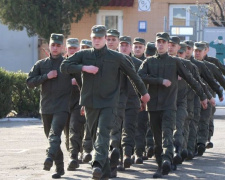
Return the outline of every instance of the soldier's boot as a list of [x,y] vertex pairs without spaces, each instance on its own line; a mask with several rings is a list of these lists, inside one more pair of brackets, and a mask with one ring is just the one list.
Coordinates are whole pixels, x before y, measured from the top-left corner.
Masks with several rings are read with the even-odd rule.
[[53,159],[50,157],[48,157],[45,159],[44,166],[43,170],[50,171],[50,170],[53,165]]
[[115,167],[111,167],[111,171],[110,178],[116,178],[117,176],[117,166]]
[[119,163],[120,153],[118,149],[117,148],[113,148],[113,149],[109,155],[110,163],[110,167],[117,167],[117,166]]
[[202,156],[205,151],[205,145],[201,143],[199,143],[197,147],[198,156]]
[[92,179],[96,180],[100,180],[102,176],[102,168],[100,164],[96,161],[93,163],[92,170]]
[[184,148],[181,152],[182,162],[188,157],[188,151],[185,149]]
[[75,171],[78,167],[79,169],[79,164],[77,159],[71,159],[68,164],[67,170],[70,171]]
[[132,166],[132,161],[131,157],[125,155],[124,157],[124,161],[123,162],[124,168],[130,168],[131,164]]
[[181,152],[181,147],[180,146],[176,146],[175,149],[175,153],[173,159],[173,164],[176,165],[183,163],[182,162],[182,158],[180,154]]
[[148,158],[146,154],[146,152],[143,152],[142,160],[145,161],[143,160],[148,160]]
[[135,159],[135,164],[143,164],[143,160],[141,156],[137,156],[136,154]]
[[92,155],[89,153],[84,153],[83,156],[82,162],[85,163],[87,163],[92,160]]
[[212,142],[208,142],[206,146],[207,149],[213,148],[213,143]]
[[118,166],[117,164],[117,171],[125,171],[125,169],[122,162],[120,162]]
[[167,160],[164,160],[162,164],[162,175],[168,175],[171,170],[171,162]]
[[193,160],[194,156],[192,152],[193,151],[188,150],[188,154],[186,160]]
[[147,150],[147,157],[152,158],[152,157],[154,154],[154,149],[151,145]]
[[56,173],[52,175],[53,180],[54,179],[58,179],[62,177],[61,176],[65,174],[64,167],[65,166],[60,166],[56,167]]
[[83,163],[83,152],[80,152],[78,158],[78,163],[81,164]]
[[153,178],[162,178],[162,171],[161,173],[162,169],[161,163],[159,164],[158,165],[157,171],[153,174]]

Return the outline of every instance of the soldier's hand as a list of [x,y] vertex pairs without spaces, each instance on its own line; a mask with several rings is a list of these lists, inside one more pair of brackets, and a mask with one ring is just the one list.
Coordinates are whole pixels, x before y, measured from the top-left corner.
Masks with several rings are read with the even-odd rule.
[[205,100],[201,101],[201,106],[202,104],[203,109],[207,109],[207,102],[208,102],[206,98]]
[[182,79],[178,74],[178,80],[181,80]]
[[72,78],[71,83],[72,81],[72,85],[78,85],[76,79],[74,78]]
[[57,76],[57,70],[54,70],[50,71],[47,75],[48,79],[56,78]]
[[216,104],[215,99],[212,97],[209,101],[212,106],[215,106]]
[[167,87],[169,87],[171,85],[171,81],[167,79],[164,79],[163,81],[163,85]]
[[219,40],[217,39],[213,41],[215,42],[213,43],[215,43]]
[[93,74],[96,74],[98,72],[99,68],[95,66],[91,65],[89,66],[84,66],[82,67],[82,71]]
[[223,95],[220,99],[219,97],[220,102],[222,102],[224,100]]
[[141,105],[140,111],[142,111],[146,110],[146,107],[147,103],[142,102]]
[[150,95],[147,93],[145,95],[141,96],[141,100],[143,103],[147,103],[150,99]]
[[80,115],[83,116],[85,115],[85,107],[83,105],[80,110]]

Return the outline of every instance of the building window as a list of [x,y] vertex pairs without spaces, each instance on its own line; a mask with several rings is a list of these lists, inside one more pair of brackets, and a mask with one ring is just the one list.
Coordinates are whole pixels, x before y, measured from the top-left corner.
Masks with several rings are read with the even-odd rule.
[[194,31],[193,35],[191,36],[181,36],[179,37],[183,40],[192,40],[196,41],[201,39],[202,37],[202,32],[203,28],[206,24],[206,22],[204,21],[202,21],[202,16],[203,18],[205,12],[199,10],[198,6],[194,5],[170,5],[169,12],[169,26],[189,26],[193,27]]
[[105,25],[107,29],[117,29],[120,33],[121,36],[123,33],[123,12],[118,10],[100,10],[98,14],[97,15],[97,24]]

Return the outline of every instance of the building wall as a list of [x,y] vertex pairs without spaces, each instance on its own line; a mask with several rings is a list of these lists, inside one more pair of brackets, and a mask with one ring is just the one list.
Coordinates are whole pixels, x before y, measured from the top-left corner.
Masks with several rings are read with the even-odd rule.
[[[133,7],[118,7],[114,6],[110,7],[102,7],[101,10],[122,10],[123,12],[123,35],[127,35],[132,37],[132,39],[135,37],[141,37],[145,39],[147,41],[154,41],[155,39],[155,35],[157,32],[164,31],[164,18],[165,16],[168,21],[169,19],[169,6],[173,4],[195,4],[197,0],[169,0],[171,1],[165,0],[151,0],[151,11],[146,12],[142,12],[138,11],[138,0],[134,0],[134,2]],[[90,39],[90,37],[91,27],[96,24],[97,19],[96,18],[96,14],[92,14],[94,15],[85,15],[82,19],[82,20],[77,23],[73,23],[71,26],[71,33],[68,38],[75,37],[79,39],[79,40],[86,39]],[[138,21],[147,21],[147,32],[145,33],[139,33],[138,30]],[[41,59],[44,54],[45,58],[45,54],[43,50],[40,50],[43,52],[39,53]],[[211,0],[201,0],[201,3],[206,3],[210,1]],[[167,23],[167,29],[169,29],[168,24],[170,23]],[[45,48],[47,48],[46,45]]]

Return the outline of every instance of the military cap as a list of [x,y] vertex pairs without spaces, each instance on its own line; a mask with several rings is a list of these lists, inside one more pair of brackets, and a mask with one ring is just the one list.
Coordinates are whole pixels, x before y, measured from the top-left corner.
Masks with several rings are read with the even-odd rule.
[[50,44],[53,43],[59,44],[63,44],[63,40],[64,38],[63,34],[60,34],[52,33],[50,37]]
[[164,32],[158,32],[156,35],[156,41],[160,39],[167,41],[169,41],[170,38],[168,33]]
[[187,47],[186,43],[182,42],[180,44],[180,50],[179,48],[178,53],[182,53],[186,51]]
[[91,48],[92,46],[92,42],[91,41],[86,39],[82,39],[80,45],[83,46],[87,46]]
[[79,40],[76,38],[70,38],[66,40],[66,47],[79,47]]
[[153,42],[149,42],[146,44],[145,53],[147,55],[151,55],[151,56],[155,54],[156,50],[155,43]]
[[187,40],[183,42],[186,43],[187,47],[189,47],[193,48],[194,45],[194,41],[190,40]]
[[218,36],[218,40],[223,40],[223,37],[222,36]]
[[120,43],[124,42],[130,44],[131,44],[131,37],[129,36],[121,36],[119,39]]
[[139,37],[135,37],[137,38],[134,38],[133,44],[138,43],[145,45],[146,42],[145,39]]
[[205,41],[200,41],[200,43],[204,43],[207,48],[209,48],[209,43]]
[[107,35],[108,36],[114,36],[119,38],[120,34],[116,29],[111,29],[107,30],[106,36]]
[[106,27],[103,25],[94,25],[91,30],[92,32],[91,33],[91,37],[102,37],[106,35]]
[[169,42],[176,44],[180,44],[180,38],[177,36],[171,36]]
[[203,50],[204,50],[206,46],[205,43],[199,42],[195,42],[194,45],[194,49]]

